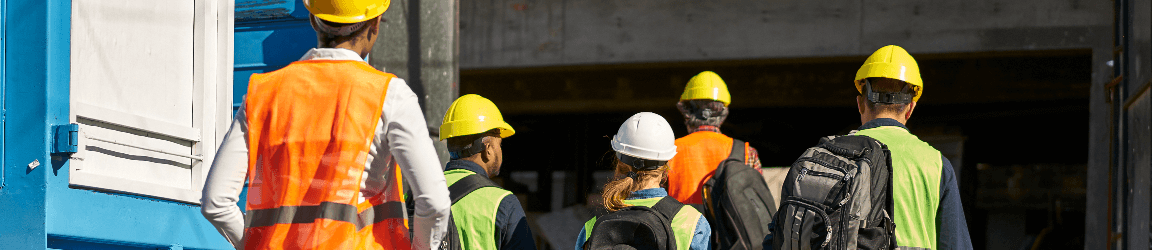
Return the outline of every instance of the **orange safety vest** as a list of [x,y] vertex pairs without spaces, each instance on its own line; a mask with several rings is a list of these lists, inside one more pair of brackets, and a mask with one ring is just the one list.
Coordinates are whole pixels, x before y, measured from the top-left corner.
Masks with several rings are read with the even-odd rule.
[[249,150],[247,211],[244,241],[246,249],[411,249],[402,195],[400,170],[393,165],[386,190],[360,203],[361,182],[371,141],[374,136],[388,84],[394,75],[378,71],[361,61],[312,60],[295,62],[284,68],[270,73],[252,75],[245,104],[247,118]]
[[[675,140],[677,151],[675,157],[668,162],[669,167],[667,188],[670,196],[686,204],[703,204],[702,198],[699,190],[707,179],[713,174],[720,162],[729,157],[732,152],[733,140],[732,138],[719,133],[708,131],[699,131]],[[747,164],[750,151],[749,146],[746,141],[744,159]]]

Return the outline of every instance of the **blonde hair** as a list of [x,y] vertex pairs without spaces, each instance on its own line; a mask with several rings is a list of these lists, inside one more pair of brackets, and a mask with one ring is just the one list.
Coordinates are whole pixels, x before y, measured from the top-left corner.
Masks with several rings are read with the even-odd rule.
[[[623,201],[628,198],[631,193],[639,190],[641,183],[657,178],[663,181],[665,171],[667,170],[667,165],[662,166],[654,170],[637,171],[634,167],[623,163],[618,158],[614,157],[615,167],[615,179],[605,185],[602,197],[605,208],[609,211],[615,211],[631,206],[624,203]],[[635,178],[627,176],[633,172],[636,174]]]

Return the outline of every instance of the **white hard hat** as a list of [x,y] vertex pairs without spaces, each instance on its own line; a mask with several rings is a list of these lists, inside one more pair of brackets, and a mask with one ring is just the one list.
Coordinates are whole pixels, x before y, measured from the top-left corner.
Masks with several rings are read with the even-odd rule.
[[632,116],[622,124],[617,133],[611,141],[611,146],[613,150],[620,154],[646,160],[659,161],[667,161],[673,158],[676,153],[675,138],[673,131],[668,122],[661,116],[657,114],[649,112],[641,112]]

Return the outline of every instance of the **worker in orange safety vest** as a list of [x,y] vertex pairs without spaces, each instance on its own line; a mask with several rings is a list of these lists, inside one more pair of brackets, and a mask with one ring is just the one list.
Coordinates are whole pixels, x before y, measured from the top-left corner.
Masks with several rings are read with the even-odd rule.
[[[311,49],[298,61],[276,71],[251,76],[246,97],[220,147],[208,175],[202,198],[202,213],[230,243],[239,249],[428,249],[441,246],[449,221],[450,205],[446,183],[416,96],[406,83],[394,75],[377,70],[364,62],[377,38],[381,14],[389,7],[389,0],[303,0],[310,14],[310,22],[317,34],[318,48]],[[412,236],[405,213],[403,186],[407,181],[416,202]],[[242,214],[236,203],[246,181],[248,185],[246,213]]]
[[[731,97],[726,85],[718,75],[711,71],[704,71],[690,79],[676,106],[685,119],[689,135],[676,139],[675,143],[677,150],[676,156],[668,162],[669,166],[667,188],[670,196],[686,204],[703,204],[700,188],[712,174],[723,160],[729,157],[733,149],[734,139],[721,133],[720,128],[729,113],[728,106],[731,102]],[[744,159],[745,164],[759,171],[761,166],[757,151],[745,142]]]

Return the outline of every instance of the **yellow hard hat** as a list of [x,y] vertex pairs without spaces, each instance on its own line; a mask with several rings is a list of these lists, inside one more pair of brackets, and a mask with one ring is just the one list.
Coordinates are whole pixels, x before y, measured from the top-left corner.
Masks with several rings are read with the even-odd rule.
[[914,58],[904,49],[895,45],[889,45],[879,49],[870,56],[864,63],[858,71],[854,81],[859,93],[863,93],[864,78],[880,77],[900,80],[910,84],[915,93],[912,101],[917,102],[921,95],[923,88],[923,84],[917,64]]
[[703,99],[708,99],[722,102],[726,106],[730,105],[731,97],[727,87],[723,80],[715,73],[711,71],[704,71],[690,79],[679,101]]
[[390,4],[390,0],[303,0],[303,3],[310,13],[323,20],[338,23],[357,23],[377,17],[386,11]]
[[444,140],[448,138],[482,133],[494,129],[500,129],[500,137],[505,138],[514,134],[515,130],[508,124],[504,121],[500,112],[494,103],[484,97],[474,94],[469,94],[460,97],[453,102],[445,114],[443,122],[440,128],[439,140]]

